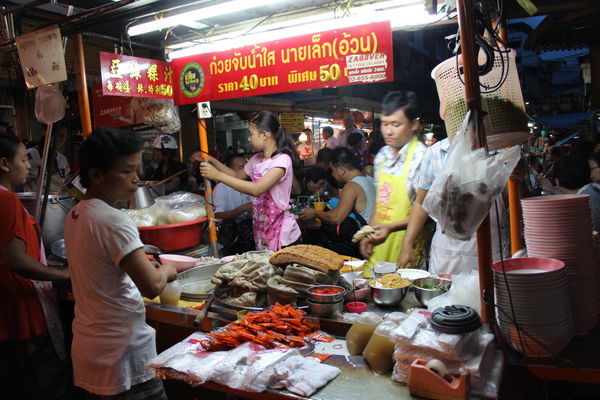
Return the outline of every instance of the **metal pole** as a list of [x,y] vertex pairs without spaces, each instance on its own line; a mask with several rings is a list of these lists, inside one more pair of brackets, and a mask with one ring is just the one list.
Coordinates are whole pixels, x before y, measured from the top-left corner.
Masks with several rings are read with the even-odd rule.
[[51,123],[47,125],[45,137],[44,147],[42,155],[40,171],[38,177],[39,186],[36,198],[35,208],[35,212],[34,216],[39,222],[41,215],[42,198],[44,192],[46,175],[47,163],[51,142],[52,130],[53,124]]
[[[457,0],[457,6],[460,34],[461,49],[464,73],[465,91],[465,98],[468,109],[472,111],[471,129],[474,148],[482,147],[487,148],[485,133],[483,129],[481,99],[479,84],[477,49],[475,45],[475,33],[474,0]],[[493,299],[494,287],[491,266],[493,260],[489,214],[484,220],[477,232],[477,246],[479,277],[481,296],[481,318],[484,323],[491,323],[494,319],[494,308],[483,300],[484,296],[489,299]]]
[[[520,191],[520,186],[521,182],[518,176],[514,173],[509,177],[508,184],[509,219],[510,231],[511,254],[514,254],[522,248],[521,229],[521,211],[520,200],[521,196]],[[497,21],[497,25],[500,37],[506,45],[508,42],[507,31],[504,19]],[[521,167],[522,165],[522,161],[520,161]],[[518,167],[515,169],[518,171]]]
[[[212,188],[210,180],[204,177],[206,204],[206,209],[208,221],[209,237],[209,241],[211,256],[218,258],[217,237],[216,227],[212,205],[213,204],[212,197]],[[209,152],[206,124],[206,119],[199,118],[198,123],[198,130],[200,145],[200,147],[204,160],[208,160],[208,150]],[[197,107],[201,107],[199,103]]]
[[84,51],[83,44],[83,39],[81,34],[75,34],[75,41],[77,60],[77,81],[80,115],[82,134],[83,132],[84,138],[92,132],[92,128],[90,110],[86,76]]

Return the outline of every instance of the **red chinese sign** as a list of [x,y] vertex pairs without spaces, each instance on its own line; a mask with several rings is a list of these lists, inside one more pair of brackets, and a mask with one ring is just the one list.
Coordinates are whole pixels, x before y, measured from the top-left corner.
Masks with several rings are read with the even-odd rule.
[[393,60],[391,26],[388,21],[304,35],[220,52],[196,55],[174,60],[173,65],[175,86],[174,99],[176,105],[309,89],[388,81],[393,80]]
[[103,95],[141,97],[168,98],[173,98],[173,70],[171,64],[163,61],[149,59],[116,54],[104,52],[100,52],[100,63]]
[[103,95],[103,89],[100,84],[94,86],[92,99],[94,123],[94,128],[103,127],[107,127],[116,128],[131,125],[133,124],[133,116],[131,104],[132,100],[131,97],[127,97],[119,96],[119,97]]

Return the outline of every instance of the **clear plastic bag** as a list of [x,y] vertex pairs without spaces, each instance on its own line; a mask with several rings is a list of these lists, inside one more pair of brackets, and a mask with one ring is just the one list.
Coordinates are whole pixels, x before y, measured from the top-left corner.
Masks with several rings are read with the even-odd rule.
[[430,300],[428,307],[431,311],[437,308],[457,304],[469,306],[475,310],[479,314],[481,314],[481,308],[479,284],[479,277],[478,270],[473,270],[469,272],[464,272],[457,275],[453,275],[450,290],[445,293]]
[[35,112],[36,119],[41,123],[50,124],[63,119],[65,114],[65,108],[66,100],[57,86],[47,85],[38,87],[36,91]]
[[173,134],[181,129],[181,122],[176,108],[172,99],[154,98],[145,100],[140,106],[143,122],[152,126],[162,134]]
[[423,203],[423,207],[440,226],[443,233],[452,238],[462,240],[470,240],[489,211],[494,201],[504,188],[510,175],[520,159],[520,147],[516,146],[489,156],[483,148],[473,150],[467,127],[471,113],[469,111],[460,130],[455,137],[445,161],[443,170],[435,179]]
[[163,225],[190,221],[205,217],[206,213],[205,198],[202,196],[187,192],[176,192],[168,195],[159,197],[155,200],[154,211],[157,221],[157,225]]

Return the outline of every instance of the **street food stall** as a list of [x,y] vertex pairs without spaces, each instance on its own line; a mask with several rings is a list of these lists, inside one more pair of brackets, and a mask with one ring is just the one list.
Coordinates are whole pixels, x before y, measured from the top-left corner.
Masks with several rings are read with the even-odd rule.
[[[584,360],[582,354],[598,333],[600,281],[597,262],[598,236],[592,235],[588,197],[575,195],[519,199],[514,180],[510,180],[511,246],[520,250],[520,205],[528,258],[501,259],[493,264],[488,210],[503,189],[514,166],[508,158],[519,149],[502,150],[526,141],[524,104],[515,67],[516,56],[499,41],[486,61],[487,73],[481,73],[477,63],[475,20],[481,21],[473,0],[458,0],[456,9],[428,17],[439,20],[458,15],[461,54],[442,62],[431,74],[436,82],[442,116],[450,137],[460,129],[480,157],[474,161],[478,182],[484,179],[492,158],[510,169],[499,190],[483,185],[469,190],[471,181],[453,185],[446,174],[446,192],[436,199],[453,218],[447,230],[466,237],[462,223],[477,211],[485,210],[476,228],[479,271],[443,277],[418,269],[398,269],[394,263],[377,263],[372,271],[365,271],[365,262],[315,245],[293,245],[274,252],[262,250],[229,255],[219,254],[210,180],[203,181],[203,196],[182,192],[160,197],[152,193],[154,184],[142,185],[126,212],[137,225],[148,258],[177,269],[178,277],[159,297],[144,299],[147,322],[156,330],[158,355],[147,364],[175,398],[191,398],[205,389],[259,399],[311,398],[324,400],[363,396],[387,398],[498,398],[504,372],[514,366],[545,379],[557,379],[549,374],[557,361],[574,361],[576,369],[564,362],[559,379],[594,383],[598,376],[597,366]],[[394,81],[394,30],[400,22],[383,18],[381,13],[402,13],[387,2],[369,10],[371,19],[358,15],[333,28],[323,23],[276,38],[258,25],[257,36],[244,43],[222,47],[223,42],[192,43],[179,48],[171,42],[166,60],[100,52],[101,88],[102,96],[135,97],[138,101],[117,106],[131,108],[122,122],[128,126],[153,119],[158,133],[173,133],[171,111],[180,106],[195,105],[194,131],[183,134],[196,136],[205,160],[212,149],[207,136],[211,114],[209,102],[259,95]],[[77,37],[80,97],[83,135],[92,133],[82,37]],[[306,127],[303,112],[283,114],[280,123]],[[143,34],[149,23],[132,20],[129,35]],[[61,294],[68,300],[74,300],[67,284]],[[168,35],[170,17],[160,16]],[[106,12],[136,1],[120,1]],[[111,114],[116,106],[107,105],[103,117]],[[48,139],[54,121],[49,120]]]

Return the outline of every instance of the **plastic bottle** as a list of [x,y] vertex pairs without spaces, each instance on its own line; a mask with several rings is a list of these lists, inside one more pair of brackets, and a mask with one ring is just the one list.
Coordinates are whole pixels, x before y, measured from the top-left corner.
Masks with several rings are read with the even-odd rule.
[[391,333],[398,325],[392,321],[386,321],[377,326],[364,350],[362,354],[367,361],[372,370],[379,374],[384,374],[392,369],[394,362],[393,355],[395,348],[395,344],[390,337]]
[[375,315],[371,314],[359,317],[346,334],[346,340],[349,353],[352,355],[360,354],[365,348],[377,326],[381,322],[381,318]]
[[173,305],[177,305],[181,295],[182,289],[178,281],[176,280],[166,284],[165,288],[160,294],[160,300],[161,304]]

